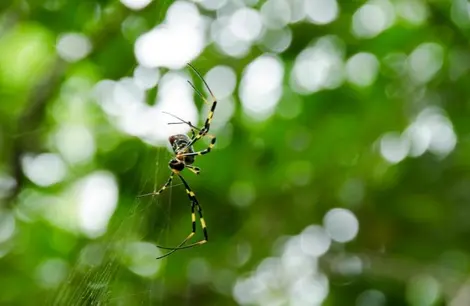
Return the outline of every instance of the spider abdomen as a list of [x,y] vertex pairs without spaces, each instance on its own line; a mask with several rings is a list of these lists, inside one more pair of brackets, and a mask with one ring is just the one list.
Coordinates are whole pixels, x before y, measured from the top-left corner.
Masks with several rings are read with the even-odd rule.
[[175,154],[177,159],[181,161],[185,164],[190,165],[194,163],[194,156],[177,156],[180,154],[190,153],[194,153],[194,151],[193,146],[188,146],[191,140],[187,135],[183,134],[176,134],[178,135],[173,135],[169,137],[169,141]]

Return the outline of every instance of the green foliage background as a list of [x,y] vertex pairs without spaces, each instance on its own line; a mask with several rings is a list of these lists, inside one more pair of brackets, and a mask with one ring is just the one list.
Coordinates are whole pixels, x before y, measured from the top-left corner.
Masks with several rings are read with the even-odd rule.
[[[66,102],[103,79],[116,80],[131,74],[136,65],[133,49],[136,38],[162,21],[171,1],[154,1],[142,11],[131,11],[117,1],[31,1],[3,1],[0,7],[0,175],[16,180],[15,187],[3,189],[0,214],[14,213],[16,227],[12,238],[0,243],[0,305],[73,304],[88,305],[101,303],[115,305],[235,305],[231,288],[237,279],[256,269],[263,259],[276,255],[280,237],[298,234],[311,224],[321,224],[325,213],[335,207],[347,207],[358,217],[360,227],[357,239],[344,245],[336,244],[319,261],[320,268],[329,278],[329,294],[323,305],[354,305],[365,290],[373,289],[382,292],[388,305],[470,305],[462,294],[468,291],[470,215],[469,60],[468,40],[470,22],[459,1],[436,0],[424,2],[428,12],[427,20],[420,27],[398,22],[375,38],[358,40],[350,32],[352,14],[363,4],[360,0],[340,2],[340,16],[333,23],[323,26],[302,22],[290,25],[293,37],[290,47],[279,55],[286,67],[285,93],[272,117],[258,123],[246,117],[236,95],[235,114],[230,123],[232,135],[229,144],[196,161],[203,173],[198,177],[186,174],[204,209],[211,242],[201,247],[178,252],[154,265],[162,265],[154,278],[143,278],[128,271],[128,262],[114,258],[121,237],[173,246],[189,233],[189,211],[184,190],[177,186],[159,198],[136,200],[136,196],[162,184],[169,175],[166,164],[171,154],[164,148],[153,148],[113,127],[92,98],[80,107]],[[21,205],[30,199],[61,196],[76,180],[96,170],[108,170],[116,176],[119,188],[119,203],[106,235],[93,242],[77,232],[67,231],[49,222],[30,204],[26,210]],[[341,87],[302,96],[289,89],[288,78],[296,57],[309,43],[324,35],[335,35],[344,42],[347,58],[358,52],[370,52],[380,60],[379,74],[373,85],[363,88],[345,82]],[[50,138],[58,125],[65,121],[86,123],[95,138],[98,151],[91,162],[71,167],[65,180],[50,187],[35,186],[23,173],[21,157],[30,153],[56,152]],[[404,131],[414,117],[427,106],[441,107],[452,122],[457,139],[456,148],[444,158],[430,153],[392,165],[380,155],[379,140],[384,133]],[[419,44],[434,42],[444,48],[443,66],[428,84],[413,86],[406,75],[396,73],[385,60],[390,53],[410,54]],[[84,60],[71,64],[59,58],[55,50],[56,38],[64,32],[80,32],[90,37],[93,49]],[[244,67],[263,52],[256,45],[245,58],[235,59],[221,54],[212,44],[193,63],[203,74],[215,65],[224,64],[234,68],[240,80]],[[58,287],[44,287],[38,277],[38,267],[51,257],[66,263],[68,273]],[[360,274],[344,275],[335,269],[334,259],[345,254],[360,257],[364,265]],[[79,263],[82,250],[92,243],[109,250],[95,266],[82,268]],[[232,205],[233,185],[241,183],[251,189],[256,197],[249,206]],[[429,299],[429,283],[414,281],[423,275],[439,285],[438,297]],[[187,267],[200,267],[193,260],[203,261],[210,271],[196,270],[200,280],[195,281]],[[247,263],[237,264],[241,246],[251,246]],[[298,116],[288,119],[284,115],[294,107],[301,107]],[[88,81],[85,87],[73,87],[76,76]],[[132,28],[121,26],[131,18],[137,18]],[[306,184],[295,184],[297,175],[308,180]],[[291,144],[306,142],[300,151]],[[98,19],[95,14],[96,4],[102,8]],[[457,77],[450,72],[456,67],[461,70]],[[45,9],[45,2],[56,10]],[[150,91],[149,102],[156,92]]]

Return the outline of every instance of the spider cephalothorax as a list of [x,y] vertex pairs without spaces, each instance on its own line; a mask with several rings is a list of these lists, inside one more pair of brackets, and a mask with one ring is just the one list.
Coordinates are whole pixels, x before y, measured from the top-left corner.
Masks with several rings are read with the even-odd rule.
[[[180,173],[185,168],[198,175],[201,169],[192,165],[195,160],[195,156],[210,153],[216,141],[216,137],[212,135],[208,134],[215,109],[217,104],[217,100],[208,85],[204,79],[194,67],[189,64],[188,65],[200,78],[208,90],[213,100],[211,107],[203,127],[199,128],[194,126],[191,122],[184,120],[174,115],[169,114],[179,120],[179,122],[168,124],[187,124],[191,129],[191,137],[184,134],[173,135],[169,137],[169,141],[175,156],[170,160],[169,165],[171,172],[169,179],[158,191],[140,196],[159,195],[171,184],[174,175],[177,175],[182,181],[191,204],[191,214],[192,228],[191,232],[180,244],[175,247],[167,247],[157,246],[171,251],[157,258],[159,259],[168,256],[177,250],[189,248],[206,243],[208,241],[208,237],[205,220],[204,220],[201,207],[194,193],[191,189],[186,181]],[[200,223],[203,233],[204,239],[188,245],[184,245],[196,234],[196,210],[198,214]],[[209,145],[206,149],[199,151],[194,151],[193,145],[204,136],[208,136],[211,140]],[[203,99],[205,103],[209,103],[206,99],[195,87],[192,83],[188,81],[199,96]]]

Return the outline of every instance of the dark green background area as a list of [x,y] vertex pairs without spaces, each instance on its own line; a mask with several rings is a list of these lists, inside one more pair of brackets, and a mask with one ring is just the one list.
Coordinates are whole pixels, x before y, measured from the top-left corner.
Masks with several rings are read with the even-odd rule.
[[[184,174],[202,205],[211,241],[200,247],[178,252],[155,264],[162,265],[154,278],[143,278],[129,271],[127,259],[119,256],[125,239],[168,245],[178,244],[190,231],[190,212],[183,186],[176,186],[157,198],[135,198],[164,183],[169,174],[167,163],[171,156],[167,149],[148,146],[137,138],[124,134],[113,125],[97,104],[88,104],[86,118],[98,146],[92,162],[79,167],[73,166],[65,180],[50,187],[38,187],[23,174],[21,156],[50,152],[50,136],[61,123],[61,92],[73,77],[79,76],[94,84],[103,79],[117,80],[130,75],[137,64],[134,54],[134,42],[142,34],[161,22],[173,0],[157,0],[141,11],[130,11],[118,1],[51,0],[59,9],[51,11],[44,8],[44,1],[5,1],[0,4],[0,174],[13,177],[18,185],[0,196],[0,214],[13,213],[16,219],[15,234],[0,246],[0,305],[237,305],[231,290],[236,281],[254,271],[265,258],[277,255],[281,239],[299,234],[309,225],[322,223],[324,215],[332,208],[341,207],[351,210],[359,220],[359,233],[353,241],[345,244],[333,243],[329,252],[319,259],[319,270],[329,278],[329,294],[323,305],[355,305],[363,291],[374,289],[383,293],[387,303],[370,305],[431,305],[416,301],[427,296],[426,287],[416,289],[415,279],[423,276],[433,278],[439,285],[439,295],[433,305],[468,305],[470,250],[470,102],[469,54],[470,23],[468,16],[453,13],[459,1],[423,1],[428,10],[427,20],[422,26],[413,26],[399,19],[388,29],[372,39],[357,39],[350,30],[353,13],[362,5],[363,1],[340,1],[340,15],[333,23],[321,26],[306,22],[289,25],[293,36],[291,46],[278,56],[285,65],[284,94],[272,116],[260,122],[248,119],[236,93],[234,115],[226,126],[232,133],[230,144],[196,160],[202,171],[198,178],[188,171]],[[96,170],[106,170],[114,174],[119,188],[119,203],[106,234],[97,240],[90,240],[78,232],[70,232],[55,226],[39,215],[23,217],[18,208],[28,195],[38,193],[53,197],[61,194],[76,180]],[[345,81],[340,87],[307,95],[296,94],[290,87],[289,77],[297,55],[314,41],[326,35],[335,35],[344,43],[346,59],[359,52],[373,53],[381,63],[377,79],[370,87],[361,88]],[[428,153],[390,165],[381,155],[377,142],[387,132],[403,132],[422,109],[433,106],[439,107],[452,123],[458,144],[449,155],[443,157]],[[438,44],[444,49],[443,66],[426,85],[412,85],[407,76],[399,75],[386,64],[387,55],[394,53],[410,54],[419,45],[430,42]],[[246,57],[237,60],[222,54],[210,43],[200,57],[192,62],[203,75],[217,64],[233,67],[239,81],[246,66],[264,51],[255,45]],[[67,32],[82,32],[90,38],[94,48],[86,58],[76,63],[66,63],[57,56],[55,46],[58,36]],[[57,288],[45,288],[38,279],[38,266],[50,259],[60,259],[68,264],[67,275]],[[335,271],[334,259],[341,255],[356,256],[362,260],[363,268],[360,274],[344,275]],[[233,205],[233,186],[241,182],[251,187],[256,197],[248,206]],[[32,45],[38,55],[21,67],[6,64],[22,49]],[[93,267],[81,265],[83,248],[95,245],[103,257]],[[201,275],[201,282],[190,280],[188,269],[201,260],[210,265],[210,273]],[[462,72],[457,78],[451,77],[452,57],[458,50],[462,55]],[[250,245],[251,255],[245,264],[237,264],[240,246]],[[299,115],[290,120],[282,115],[292,107],[292,101],[301,105]],[[296,185],[288,173],[308,176],[308,184]],[[91,18],[98,3],[104,12],[99,19]],[[147,92],[148,103],[152,104],[158,87]],[[429,99],[415,102],[422,91]],[[297,142],[306,142],[302,150],[294,149]],[[360,189],[359,200],[350,199],[356,192]],[[133,23],[132,27],[122,27],[125,22]],[[203,103],[195,100],[200,110]],[[201,11],[213,17],[213,12]]]

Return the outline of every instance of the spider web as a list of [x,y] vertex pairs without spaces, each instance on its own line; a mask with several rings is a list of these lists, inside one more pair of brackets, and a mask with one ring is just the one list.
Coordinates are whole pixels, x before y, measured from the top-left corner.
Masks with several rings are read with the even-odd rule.
[[[133,288],[136,282],[135,278],[124,265],[123,251],[129,243],[134,243],[148,239],[160,241],[165,239],[169,232],[172,197],[172,188],[169,188],[167,198],[169,203],[165,203],[160,197],[135,198],[131,206],[121,214],[125,215],[117,220],[108,227],[107,234],[83,248],[66,280],[51,297],[45,305],[70,305],[74,306],[85,305],[152,305],[163,299],[164,285],[164,279],[158,278],[158,284],[159,290],[155,290],[156,284],[150,279],[140,282],[138,288]],[[156,157],[149,150],[143,160],[143,167],[148,168],[151,164],[155,165],[155,169],[151,169],[153,174],[144,175],[139,187],[139,195],[143,192],[149,181],[154,180],[153,189],[157,191],[160,186],[156,179],[159,172],[166,168],[168,157],[164,148],[159,148],[156,152]],[[156,229],[148,229],[154,227],[158,216],[163,216],[165,226]],[[153,257],[155,266],[162,264],[154,258],[160,254],[156,253]],[[130,286],[125,286],[127,280]]]

